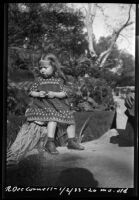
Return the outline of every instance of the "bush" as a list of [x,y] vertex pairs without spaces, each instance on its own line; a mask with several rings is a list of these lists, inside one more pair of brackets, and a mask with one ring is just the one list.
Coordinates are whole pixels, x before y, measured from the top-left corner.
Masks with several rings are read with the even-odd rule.
[[27,92],[23,89],[19,89],[15,87],[13,87],[9,85],[7,91],[8,89],[7,94],[8,92],[7,97],[7,116],[12,115],[10,114],[18,115],[16,116],[20,115],[24,115],[25,112],[30,100],[26,93]]
[[84,142],[91,141],[99,138],[100,137],[110,129],[113,121],[114,115],[115,112],[111,111],[96,111],[92,112],[80,112],[75,113],[76,127],[76,133],[78,137],[84,123],[86,119],[90,116],[90,119],[86,127],[83,132],[84,137],[83,135],[82,142]]
[[100,108],[102,110],[110,110],[114,107],[114,103],[112,94],[112,90],[108,85],[106,81],[102,79],[96,79],[91,77],[85,78],[87,77],[80,77],[73,85],[72,83],[72,88],[73,94],[70,99],[71,104],[73,105],[73,109],[83,111],[90,111],[94,109]]

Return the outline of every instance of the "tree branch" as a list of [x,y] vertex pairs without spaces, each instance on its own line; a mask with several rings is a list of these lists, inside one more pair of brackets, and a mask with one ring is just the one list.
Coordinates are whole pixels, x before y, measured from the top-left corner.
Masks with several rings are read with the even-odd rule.
[[100,9],[103,15],[104,16],[105,16],[103,8],[97,4],[96,3],[96,7]]
[[128,22],[130,21],[131,13],[132,3],[129,8],[128,15],[128,17],[125,23],[116,31],[114,31],[116,32],[114,33],[119,35],[122,30],[126,27],[134,23],[135,22]]
[[86,14],[85,17],[87,14],[87,9],[84,7],[80,8],[79,9],[80,12],[83,8],[84,9]]
[[98,67],[102,67],[104,66],[106,61],[110,54],[116,41],[120,34],[123,29],[130,25],[134,23],[135,22],[130,22],[131,13],[132,3],[129,8],[128,15],[128,17],[126,21],[117,31],[115,29],[113,32],[111,43],[109,47],[106,51],[102,52],[97,60],[97,63],[100,63],[100,66]]
[[130,42],[125,36],[120,33],[119,36],[121,36],[125,38],[128,42],[129,44]]

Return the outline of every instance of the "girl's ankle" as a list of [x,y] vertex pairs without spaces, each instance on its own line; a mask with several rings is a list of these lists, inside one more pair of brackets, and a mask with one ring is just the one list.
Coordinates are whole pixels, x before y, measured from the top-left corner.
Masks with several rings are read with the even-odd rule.
[[47,142],[48,141],[54,142],[54,138],[48,137],[48,138]]

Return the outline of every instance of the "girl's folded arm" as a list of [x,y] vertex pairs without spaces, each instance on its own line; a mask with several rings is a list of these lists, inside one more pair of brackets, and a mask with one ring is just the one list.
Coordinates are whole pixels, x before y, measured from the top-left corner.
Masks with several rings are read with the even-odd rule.
[[62,91],[60,92],[55,92],[55,97],[59,98],[63,98],[67,96],[66,92]]
[[39,96],[39,92],[34,91],[30,91],[29,94],[30,96],[37,97]]
[[38,88],[39,84],[39,79],[36,79],[31,86],[28,91],[28,95],[30,96],[37,97],[39,96]]

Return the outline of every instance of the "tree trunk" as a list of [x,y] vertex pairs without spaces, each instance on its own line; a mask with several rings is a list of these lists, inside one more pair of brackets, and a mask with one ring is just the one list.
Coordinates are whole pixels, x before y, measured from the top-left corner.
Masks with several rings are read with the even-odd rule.
[[111,44],[107,51],[101,53],[103,54],[100,54],[100,58],[99,56],[97,63],[98,61],[100,63],[99,67],[101,68],[104,67],[105,64],[108,58],[111,53],[115,43],[116,43],[117,37],[118,39],[118,34],[114,34],[114,35],[111,41]]
[[93,43],[94,39],[93,28],[93,22],[95,17],[96,11],[96,4],[94,4],[94,9],[92,14],[91,12],[92,4],[88,4],[88,11],[86,13],[86,17],[85,22],[87,30],[88,36],[88,40],[90,55],[95,56],[96,56],[96,53],[94,49]]
[[122,30],[126,28],[128,26],[132,24],[133,24],[133,22],[129,22],[130,20],[130,14],[132,5],[130,5],[128,15],[128,17],[125,23],[120,27],[119,28],[118,30],[114,30],[113,33],[110,46],[107,50],[101,53],[96,62],[99,66],[100,68],[104,67],[105,64],[107,60],[113,49],[114,45],[116,42]]

